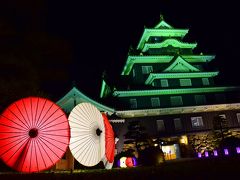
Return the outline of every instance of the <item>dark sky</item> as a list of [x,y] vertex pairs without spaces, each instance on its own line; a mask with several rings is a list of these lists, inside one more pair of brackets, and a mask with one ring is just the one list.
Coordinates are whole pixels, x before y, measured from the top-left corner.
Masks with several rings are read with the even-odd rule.
[[[151,0],[145,1],[127,0],[129,1],[69,1],[51,0],[47,1],[39,0],[9,0],[6,2],[1,2],[0,7],[0,52],[2,71],[7,71],[2,78],[9,78],[14,82],[18,81],[20,83],[16,87],[24,90],[26,96],[29,89],[39,88],[43,93],[48,95],[52,100],[57,100],[67,92],[71,87],[73,80],[79,89],[87,95],[96,99],[99,96],[102,72],[105,70],[110,78],[116,78],[121,72],[126,60],[128,50],[130,46],[136,47],[145,26],[152,27],[158,23],[160,14],[164,15],[166,22],[177,28],[189,28],[190,30],[186,38],[187,42],[198,42],[195,53],[216,54],[216,59],[211,63],[221,71],[219,82],[229,84],[240,84],[240,74],[238,66],[240,60],[239,55],[239,7],[235,1],[214,2],[210,1],[185,1],[161,0],[155,1]],[[2,95],[6,95],[10,90],[6,90]],[[15,88],[13,84],[7,88]],[[18,72],[20,68],[22,71]]]

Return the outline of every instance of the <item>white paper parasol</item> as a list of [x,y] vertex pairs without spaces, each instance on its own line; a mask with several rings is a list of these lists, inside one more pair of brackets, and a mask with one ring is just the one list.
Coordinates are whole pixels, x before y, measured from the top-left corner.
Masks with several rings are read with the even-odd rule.
[[85,166],[93,166],[99,163],[105,154],[105,131],[103,119],[102,115],[98,109],[89,103],[82,103],[74,107],[69,116],[70,132],[71,135],[69,147],[75,159],[80,163]]

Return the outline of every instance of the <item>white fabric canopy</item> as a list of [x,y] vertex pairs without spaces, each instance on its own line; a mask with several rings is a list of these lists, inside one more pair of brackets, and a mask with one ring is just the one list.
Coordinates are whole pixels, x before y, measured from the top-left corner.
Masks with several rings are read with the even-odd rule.
[[74,107],[69,116],[68,121],[69,119],[71,137],[69,146],[72,154],[76,160],[80,163],[85,166],[93,166],[97,164],[101,161],[105,154],[105,131],[103,119],[102,115],[98,109],[89,103],[81,103]]
[[105,155],[102,160],[102,161],[104,165],[105,169],[112,169],[114,162],[111,163],[107,160],[106,155]]

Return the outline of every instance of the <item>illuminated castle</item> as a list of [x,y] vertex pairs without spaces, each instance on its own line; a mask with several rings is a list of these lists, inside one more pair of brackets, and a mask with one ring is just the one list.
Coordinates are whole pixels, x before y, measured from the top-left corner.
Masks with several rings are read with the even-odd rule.
[[121,78],[112,83],[107,80],[107,76],[103,76],[102,86],[100,94],[102,101],[98,102],[86,96],[75,87],[70,91],[61,99],[56,103],[63,108],[66,113],[70,112],[76,104],[83,102],[89,102],[96,106],[99,110],[108,113],[108,114],[116,135],[119,139],[117,146],[117,153],[132,147],[127,143],[129,139],[126,135],[129,130],[129,125],[133,122],[138,122],[146,129],[146,133],[156,142],[156,145],[161,145],[167,159],[170,159],[195,155],[191,151],[195,153],[213,152],[216,147],[216,142],[221,140],[212,133],[219,131],[219,125],[215,122],[220,122],[222,137],[240,137],[240,88],[233,86],[219,86],[214,83],[214,79],[218,76],[219,72],[210,68],[209,63],[216,57],[213,55],[194,54],[193,50],[197,47],[197,43],[188,43],[184,41],[184,37],[188,34],[189,29],[177,29],[170,25],[161,16],[159,24],[152,28],[145,28],[136,49],[130,48],[126,63],[121,74]]
[[[218,76],[219,72],[210,68],[209,63],[216,57],[212,55],[194,54],[193,51],[196,47],[198,43],[188,43],[183,40],[189,30],[175,28],[166,22],[161,15],[160,22],[153,28],[145,28],[136,49],[130,49],[126,63],[121,74],[124,84],[118,85],[108,85],[107,81],[103,80],[101,92],[101,98],[105,99],[106,103],[112,102],[111,106],[116,110],[115,113],[119,119],[125,120],[125,124],[113,123],[120,139],[119,146],[124,149],[124,143],[129,123],[133,121],[139,121],[146,129],[148,134],[154,138],[159,138],[171,145],[167,148],[176,153],[174,157],[180,157],[179,149],[179,145],[188,147],[189,142],[194,148],[195,152],[212,151],[215,147],[211,145],[210,139],[206,139],[214,127],[214,119],[219,118],[223,118],[227,129],[238,128],[240,124],[240,106],[239,87],[229,86],[216,86],[213,79]],[[208,143],[203,144],[199,142],[201,138],[205,139]],[[233,134],[240,137],[239,133],[234,130]],[[113,117],[113,121],[117,117]]]

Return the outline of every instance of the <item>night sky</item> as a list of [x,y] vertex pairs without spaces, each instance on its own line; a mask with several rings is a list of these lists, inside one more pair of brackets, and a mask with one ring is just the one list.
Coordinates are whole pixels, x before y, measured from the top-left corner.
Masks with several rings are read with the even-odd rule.
[[56,101],[71,89],[73,81],[82,92],[95,99],[99,97],[102,74],[104,70],[111,79],[117,79],[126,61],[128,50],[130,46],[136,47],[141,37],[144,27],[154,27],[159,21],[159,15],[163,14],[166,22],[177,28],[190,28],[189,32],[185,39],[188,42],[195,42],[199,43],[194,53],[216,54],[216,59],[210,64],[214,67],[218,68],[221,72],[217,81],[221,84],[240,84],[240,74],[238,66],[240,60],[239,55],[240,48],[239,41],[239,7],[235,1],[229,3],[223,2],[200,1],[158,0],[138,1],[132,0],[126,1],[67,1],[51,0],[47,1],[39,0],[9,0],[0,3],[0,57],[1,89],[0,94],[2,98],[1,104],[6,104],[21,97],[40,94]]

